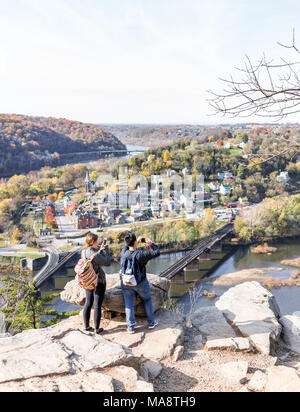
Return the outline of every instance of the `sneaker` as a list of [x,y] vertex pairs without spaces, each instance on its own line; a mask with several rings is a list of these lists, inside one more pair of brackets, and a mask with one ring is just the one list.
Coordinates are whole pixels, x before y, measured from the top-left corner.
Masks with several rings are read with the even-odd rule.
[[94,328],[90,327],[87,328],[83,330],[86,332],[94,332]]
[[135,334],[136,332],[134,328],[131,328],[127,327],[127,332],[130,334]]
[[157,325],[158,327],[159,321],[158,320],[155,320],[155,322],[147,327],[150,329],[154,329]]
[[99,329],[94,332],[98,335],[102,334],[104,331],[104,329],[102,328]]

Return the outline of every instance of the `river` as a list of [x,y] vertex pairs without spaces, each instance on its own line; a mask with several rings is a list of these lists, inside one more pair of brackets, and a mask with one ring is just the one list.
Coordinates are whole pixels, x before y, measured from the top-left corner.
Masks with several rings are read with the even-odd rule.
[[[141,153],[141,151],[145,151],[149,149],[149,147],[132,145],[128,145],[126,146],[127,150],[131,153],[127,156],[123,156],[114,158],[112,157],[105,159],[105,161],[119,160],[122,159],[135,156]],[[80,163],[83,164],[91,164],[96,162],[99,161],[94,159],[92,160],[87,159],[79,162],[78,161],[73,163],[67,163],[57,167],[62,167],[68,165],[72,165]],[[13,175],[8,175],[10,176],[0,176],[0,179],[2,179],[5,181],[9,180]],[[39,173],[40,171],[41,170],[36,170],[33,172]]]
[[[291,277],[291,273],[297,268],[283,266],[279,263],[284,259],[294,259],[300,256],[300,239],[296,240],[292,240],[274,244],[278,248],[277,252],[271,255],[261,255],[253,254],[250,247],[241,247],[237,249],[219,265],[219,266],[209,277],[218,277],[224,274],[238,271],[250,268],[271,268],[265,276],[273,276],[274,278],[287,279]],[[283,287],[279,289],[273,289],[272,292],[274,294],[283,314],[290,314],[300,310],[300,288],[296,287]],[[148,273],[158,274],[170,266],[182,257],[184,252],[180,252],[162,255],[158,258],[150,262],[147,266]],[[59,297],[54,303],[52,307],[59,311],[69,312],[81,308],[62,302]],[[204,297],[201,297],[196,300],[195,308],[214,305],[215,300],[210,300]],[[190,307],[190,297],[186,293],[183,297],[178,298],[178,302],[184,306],[185,313],[189,311]],[[229,288],[210,286],[205,286],[206,290],[216,292],[218,297]],[[63,289],[65,284],[73,278],[64,278],[58,277],[55,283],[58,290]],[[120,269],[120,265],[115,262],[112,266],[106,269],[107,276],[112,273],[117,273]],[[283,268],[280,272],[271,270],[277,267]],[[181,289],[186,288],[186,283]],[[196,291],[200,287],[196,285]]]

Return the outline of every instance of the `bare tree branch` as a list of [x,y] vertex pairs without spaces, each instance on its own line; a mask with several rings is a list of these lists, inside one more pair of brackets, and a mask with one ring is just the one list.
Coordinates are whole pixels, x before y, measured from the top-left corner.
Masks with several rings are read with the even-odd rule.
[[[235,69],[242,75],[238,78],[234,78],[231,74],[228,79],[224,78],[220,79],[223,83],[225,87],[221,92],[208,91],[212,97],[208,100],[211,106],[214,110],[214,114],[233,117],[248,118],[254,116],[265,118],[271,118],[278,121],[284,119],[288,116],[300,112],[300,61],[289,62],[287,59],[281,58],[281,63],[276,64],[271,60],[267,60],[265,53],[260,61],[255,65],[246,54],[245,58],[244,67]],[[277,157],[291,153],[293,158],[300,150],[300,138],[292,137],[284,148],[273,155],[264,161],[272,160]],[[282,47],[289,50],[298,55],[300,52],[296,45],[295,36],[295,30],[293,30],[292,45],[288,45],[277,43]]]

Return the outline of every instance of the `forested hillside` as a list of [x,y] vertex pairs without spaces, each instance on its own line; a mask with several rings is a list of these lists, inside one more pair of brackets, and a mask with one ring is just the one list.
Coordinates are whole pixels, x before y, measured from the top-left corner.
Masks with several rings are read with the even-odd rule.
[[110,149],[122,150],[127,148],[114,135],[100,127],[64,119],[29,117],[18,115],[8,115],[4,114],[0,116],[0,176],[7,176],[17,173],[25,173],[37,169],[46,165],[55,166],[62,164],[61,154],[102,150],[112,150]]

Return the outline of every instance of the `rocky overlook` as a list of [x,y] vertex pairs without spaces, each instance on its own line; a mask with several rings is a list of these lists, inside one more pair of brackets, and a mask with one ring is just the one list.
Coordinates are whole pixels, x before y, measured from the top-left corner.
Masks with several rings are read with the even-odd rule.
[[[160,322],[157,329],[149,331],[144,318],[138,318],[136,335],[126,334],[125,316],[120,313],[114,317],[103,321],[104,333],[100,336],[83,331],[81,314],[46,329],[26,331],[16,336],[3,336],[0,340],[0,392],[6,391],[89,392],[171,392],[222,391],[247,392],[300,391],[300,318],[294,315],[281,317],[280,310],[273,295],[256,282],[247,282],[231,288],[220,297],[215,306],[201,308],[186,316],[161,308],[155,313]],[[78,300],[69,293],[78,294],[74,285],[67,288],[70,300]],[[153,286],[152,293],[156,293]]]

